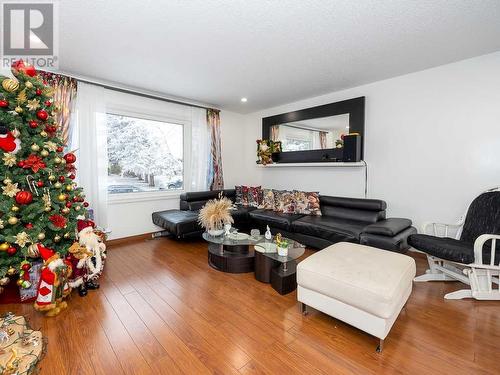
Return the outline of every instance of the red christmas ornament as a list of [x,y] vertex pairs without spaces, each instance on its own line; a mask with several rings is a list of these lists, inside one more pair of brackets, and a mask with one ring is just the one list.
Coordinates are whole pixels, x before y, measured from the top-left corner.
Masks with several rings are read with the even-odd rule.
[[19,166],[17,167],[24,168],[25,163],[23,162],[25,161],[20,160],[22,161],[20,161],[16,164]]
[[59,176],[59,180],[62,184],[65,180],[65,177],[63,176]]
[[33,224],[31,223],[27,223],[26,225],[25,223],[25,228],[28,229],[32,229],[33,228]]
[[48,115],[47,111],[43,110],[38,110],[36,114],[37,118],[43,121],[47,120],[48,116]]
[[75,162],[76,160],[76,156],[72,153],[68,153],[63,156],[67,164],[71,164]]
[[59,146],[58,146],[56,150],[56,151],[60,153],[61,152],[63,152],[63,147]]
[[43,103],[48,107],[50,107],[52,104],[52,102],[48,100]]
[[33,66],[29,64],[25,64],[23,60],[22,59],[17,61],[16,61],[11,65],[11,69],[12,73],[16,76],[21,72],[33,78],[36,74],[36,70]]
[[40,180],[40,181],[37,182],[37,187],[41,187],[40,188],[44,186],[44,182]]
[[67,208],[71,208],[72,204],[71,202],[67,202],[65,205]]
[[57,127],[54,125],[47,125],[45,128],[46,131],[50,133],[53,133],[57,131]]
[[23,205],[31,203],[33,199],[33,196],[31,192],[27,191],[21,191],[17,193],[15,199],[17,203]]
[[88,207],[89,205],[89,203],[88,202],[84,202],[83,205],[84,207]]
[[36,93],[37,96],[41,96],[42,94],[42,90],[38,88],[37,88],[35,93]]
[[31,266],[29,263],[24,263],[21,267],[22,270],[26,272],[30,270]]
[[34,129],[38,127],[38,125],[39,125],[37,121],[33,120],[30,120],[28,123],[30,128]]
[[10,256],[12,256],[16,254],[17,250],[15,247],[12,246],[7,249],[7,254]]
[[58,214],[57,214],[50,216],[49,219],[52,223],[55,226],[59,228],[64,228],[64,227],[66,224],[66,219],[62,216]]
[[0,107],[4,108],[7,107],[8,107],[9,103],[7,100],[0,100]]
[[67,177],[70,178],[72,180],[73,180],[77,177],[73,174],[71,174]]

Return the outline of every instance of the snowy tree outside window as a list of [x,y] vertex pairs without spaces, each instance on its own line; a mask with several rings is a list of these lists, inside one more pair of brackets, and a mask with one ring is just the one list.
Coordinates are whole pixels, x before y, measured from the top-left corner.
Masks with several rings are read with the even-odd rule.
[[107,114],[108,174],[108,194],[157,191],[178,190],[183,188],[183,125],[113,114]]

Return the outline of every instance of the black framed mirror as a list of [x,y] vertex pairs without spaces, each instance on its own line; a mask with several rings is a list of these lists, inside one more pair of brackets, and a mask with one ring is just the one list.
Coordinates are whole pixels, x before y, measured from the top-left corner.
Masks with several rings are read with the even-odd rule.
[[[281,142],[282,151],[273,155],[273,161],[279,163],[333,162],[338,161],[357,161],[363,159],[365,127],[365,96],[318,106],[299,110],[268,117],[262,119],[262,138]],[[351,136],[344,138],[346,134],[359,133],[358,139],[352,140]],[[347,154],[352,152],[357,153],[355,159]],[[349,143],[345,139],[349,137]],[[352,147],[357,148],[353,152]]]

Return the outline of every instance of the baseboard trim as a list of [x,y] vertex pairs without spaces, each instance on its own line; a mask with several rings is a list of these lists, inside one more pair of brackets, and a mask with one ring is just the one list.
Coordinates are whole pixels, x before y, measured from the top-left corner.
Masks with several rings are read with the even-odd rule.
[[106,241],[106,244],[107,248],[127,244],[131,242],[138,242],[147,240],[152,238],[152,236],[153,232],[149,232],[151,233],[148,233],[137,235],[126,237],[110,240]]

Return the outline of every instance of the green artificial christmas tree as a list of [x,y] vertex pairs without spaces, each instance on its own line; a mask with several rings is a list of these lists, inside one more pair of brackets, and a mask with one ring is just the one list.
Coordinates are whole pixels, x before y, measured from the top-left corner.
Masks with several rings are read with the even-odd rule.
[[46,85],[33,67],[25,64],[20,60],[11,67],[15,78],[0,76],[0,263],[0,289],[7,284],[10,276],[20,274],[18,285],[29,289],[31,282],[23,274],[28,273],[33,260],[40,257],[40,248],[48,248],[59,254],[62,261],[77,238],[77,226],[78,216],[85,215],[88,204],[84,201],[83,191],[74,184],[75,172],[74,163],[77,159],[72,152],[64,154],[64,145],[54,118],[58,110],[57,105],[53,100],[53,89]]

